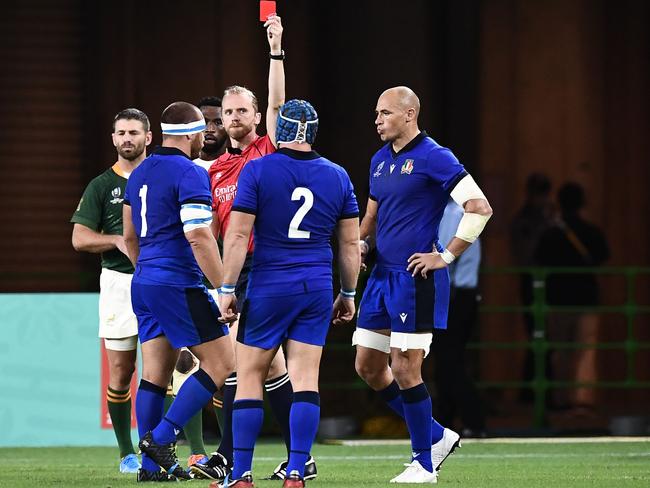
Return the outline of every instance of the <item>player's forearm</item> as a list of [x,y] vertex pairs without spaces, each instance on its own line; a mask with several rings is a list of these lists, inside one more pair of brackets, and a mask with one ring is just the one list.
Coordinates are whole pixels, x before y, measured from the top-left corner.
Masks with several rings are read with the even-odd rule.
[[107,234],[102,234],[85,227],[80,224],[75,224],[72,235],[72,242],[73,248],[77,251],[81,251],[93,253],[102,253],[117,248],[117,241],[120,236]]
[[127,252],[127,255],[133,266],[135,267],[139,256],[139,245],[137,236],[128,234],[124,234],[124,241]]
[[[268,85],[269,95],[269,108],[277,111],[284,104],[286,96],[285,91],[285,79],[284,64],[282,60],[275,60],[271,59],[270,61]],[[277,54],[280,54],[280,49]]]
[[223,269],[218,247],[216,241],[208,227],[196,229],[185,234],[191,247],[195,259],[201,270],[214,288],[220,287],[223,281]]
[[339,249],[339,262],[340,282],[342,290],[356,290],[361,261],[359,248],[358,239],[353,242],[346,243],[341,247]]
[[363,219],[360,226],[360,239],[365,240],[369,239],[373,241],[375,236],[376,230],[376,216],[366,214]]
[[248,244],[250,236],[243,233],[233,232],[228,230],[224,244],[224,277],[223,284],[235,285],[238,279],[242,268],[245,261],[248,249]]

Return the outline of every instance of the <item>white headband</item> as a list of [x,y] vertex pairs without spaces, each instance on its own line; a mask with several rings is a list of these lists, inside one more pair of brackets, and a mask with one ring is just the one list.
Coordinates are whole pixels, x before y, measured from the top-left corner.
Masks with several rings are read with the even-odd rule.
[[175,124],[161,123],[162,133],[168,135],[189,135],[205,131],[206,125],[203,118],[193,122],[182,124]]

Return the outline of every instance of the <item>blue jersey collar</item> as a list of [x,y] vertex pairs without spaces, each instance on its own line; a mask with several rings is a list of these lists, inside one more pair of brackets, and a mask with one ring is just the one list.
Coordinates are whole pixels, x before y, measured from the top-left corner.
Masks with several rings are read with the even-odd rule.
[[175,155],[182,156],[190,160],[189,156],[179,149],[172,147],[157,146],[154,150],[153,153],[159,155]]
[[399,155],[409,151],[422,141],[426,137],[429,135],[423,130],[408,143],[398,152],[396,153],[393,148],[392,143],[389,143],[389,147],[391,154],[393,158],[397,158]]
[[312,160],[317,159],[321,157],[317,152],[312,150],[307,152],[303,151],[298,151],[293,149],[285,148],[281,148],[276,151],[276,153],[283,154],[293,159],[302,160]]

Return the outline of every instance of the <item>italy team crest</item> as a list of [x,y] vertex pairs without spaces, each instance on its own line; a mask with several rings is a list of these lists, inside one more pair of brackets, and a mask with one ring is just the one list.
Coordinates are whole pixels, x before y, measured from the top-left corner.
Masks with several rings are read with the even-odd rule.
[[407,159],[401,168],[401,174],[409,174],[413,171],[414,165],[414,160],[412,159]]

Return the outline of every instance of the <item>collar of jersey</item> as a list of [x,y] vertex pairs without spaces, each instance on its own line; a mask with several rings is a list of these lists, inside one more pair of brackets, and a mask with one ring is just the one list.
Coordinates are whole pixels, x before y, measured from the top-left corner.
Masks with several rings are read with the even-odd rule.
[[320,158],[320,156],[317,152],[312,150],[307,152],[303,151],[298,151],[293,149],[287,148],[281,148],[276,151],[276,153],[283,154],[293,159],[302,160],[312,160]]
[[190,160],[189,156],[179,149],[171,147],[169,147],[157,146],[153,152],[155,153],[153,154],[164,155],[177,155],[182,156]]
[[421,141],[429,135],[423,130],[408,143],[398,152],[396,153],[393,148],[392,143],[389,143],[389,148],[392,156],[395,158],[404,153],[409,151],[415,147]]

